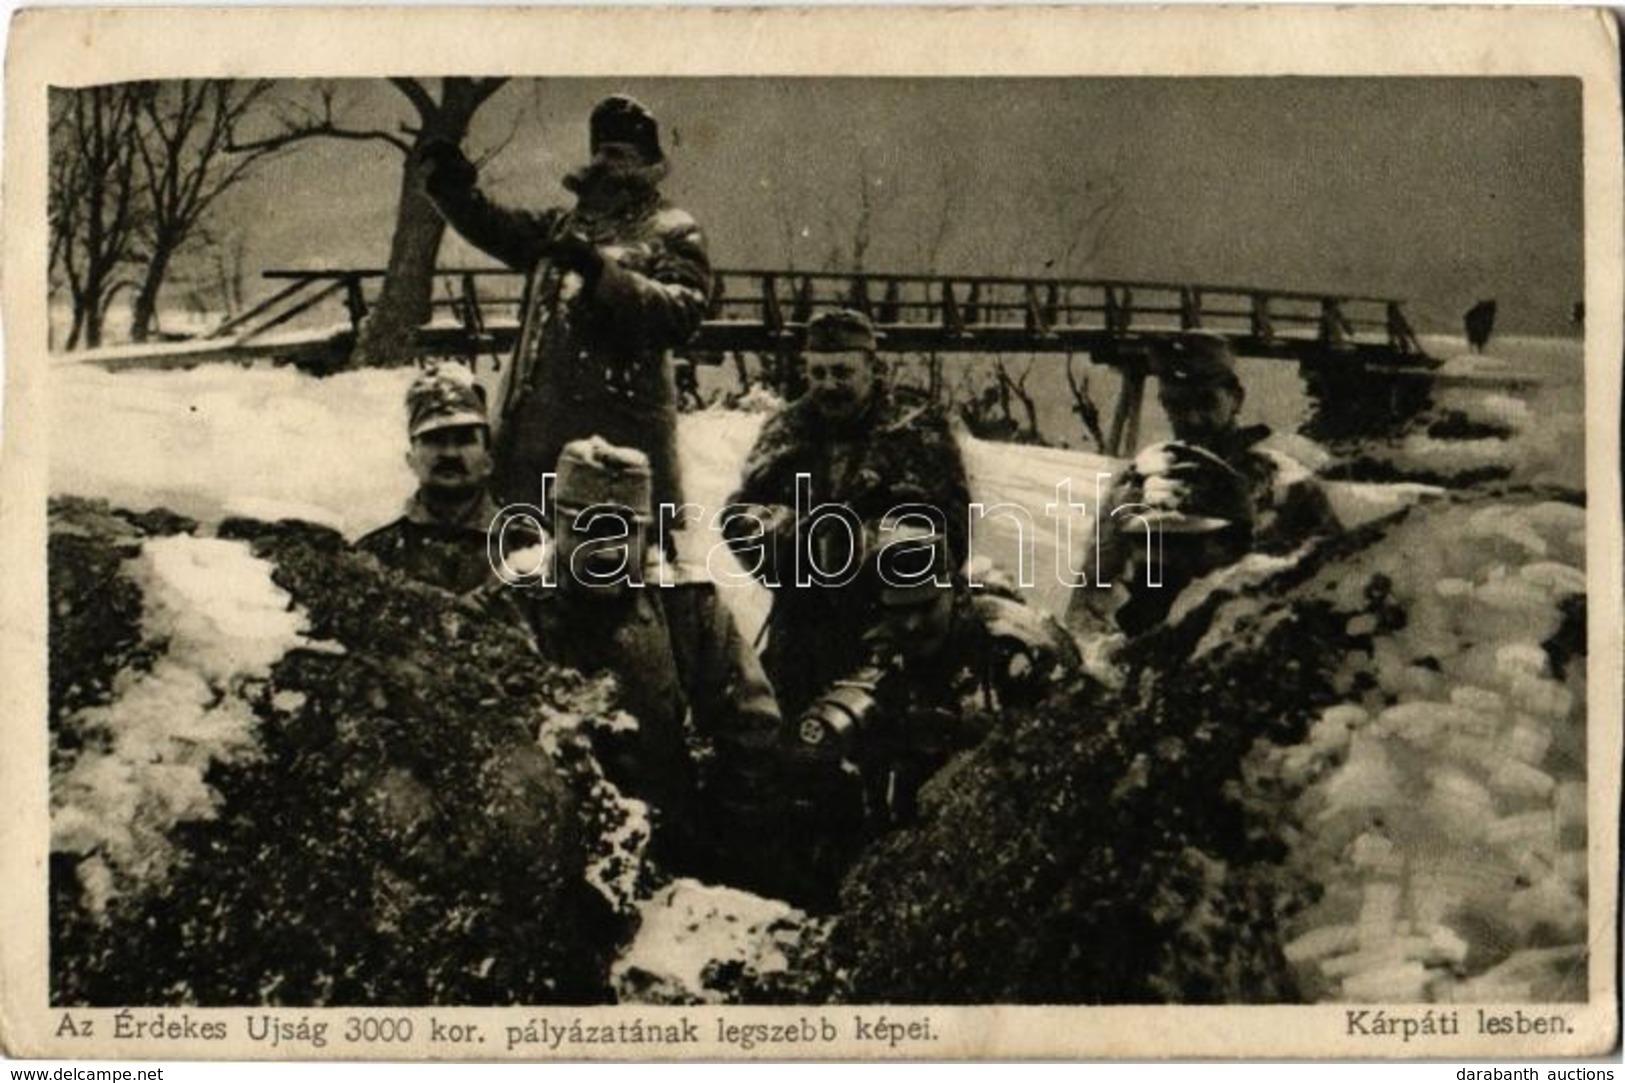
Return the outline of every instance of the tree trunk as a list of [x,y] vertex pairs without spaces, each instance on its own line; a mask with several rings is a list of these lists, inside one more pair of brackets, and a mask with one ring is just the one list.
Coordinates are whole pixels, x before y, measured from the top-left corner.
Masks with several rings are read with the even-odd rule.
[[146,343],[151,336],[156,322],[158,296],[165,277],[172,247],[159,244],[149,261],[133,305],[130,336],[133,343]]
[[103,325],[103,317],[98,305],[92,304],[86,309],[81,329],[82,333],[82,343],[85,348],[94,349],[101,345]]
[[378,298],[363,323],[351,359],[352,365],[385,367],[403,364],[410,360],[412,342],[416,329],[430,320],[436,260],[445,228],[444,221],[420,188],[422,165],[414,154],[403,165],[401,190],[386,277]]
[[76,294],[74,300],[79,331],[78,345],[84,348],[98,348],[101,344],[103,325],[103,308],[107,300],[104,295],[107,289],[105,277],[94,267],[87,273],[82,291]]
[[392,80],[418,111],[422,124],[402,168],[397,215],[386,276],[378,298],[362,325],[351,358],[352,365],[393,366],[411,361],[414,332],[431,318],[436,260],[445,228],[444,221],[422,190],[425,166],[416,150],[429,140],[444,140],[460,145],[478,108],[507,81],[503,79],[446,78],[442,82],[442,97],[437,103],[416,79]]

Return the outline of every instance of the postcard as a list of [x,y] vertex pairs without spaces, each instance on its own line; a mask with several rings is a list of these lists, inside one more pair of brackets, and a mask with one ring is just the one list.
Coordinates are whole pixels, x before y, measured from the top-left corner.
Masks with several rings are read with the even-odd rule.
[[4,457],[0,457],[0,858],[5,876],[0,1039],[11,1056],[146,1059],[587,1060],[1113,1058],[1579,1058],[1616,1047],[1621,729],[1621,119],[1617,27],[1600,9],[853,8],[51,9],[16,15],[6,73]]

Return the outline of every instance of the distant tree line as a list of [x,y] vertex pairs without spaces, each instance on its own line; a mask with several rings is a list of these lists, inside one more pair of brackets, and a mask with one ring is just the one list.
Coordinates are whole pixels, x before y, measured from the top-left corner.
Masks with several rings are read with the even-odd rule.
[[125,294],[130,295],[130,339],[144,343],[158,330],[158,299],[180,256],[215,249],[214,258],[224,275],[232,248],[210,214],[221,198],[274,151],[232,152],[232,134],[272,91],[271,81],[217,82],[183,81],[118,84],[52,91],[49,108],[51,153],[48,203],[52,294],[68,293],[73,319],[64,344],[69,348],[99,346],[104,340],[109,309]]
[[212,280],[205,289],[191,282],[187,307],[205,310],[204,292],[227,314],[242,302],[243,239],[219,213],[222,197],[247,179],[259,165],[315,138],[385,143],[402,153],[401,192],[385,284],[356,346],[354,359],[365,364],[401,361],[413,330],[429,317],[435,263],[445,226],[419,190],[417,147],[430,137],[462,142],[477,109],[508,81],[501,78],[444,78],[435,92],[421,79],[389,80],[412,107],[417,121],[394,130],[348,127],[332,84],[243,81],[173,80],[52,89],[49,105],[49,258],[51,298],[67,296],[72,318],[62,345],[68,349],[100,347],[107,340],[109,315],[119,301],[129,303],[129,340],[144,343],[160,333],[160,296],[182,260],[189,257]]

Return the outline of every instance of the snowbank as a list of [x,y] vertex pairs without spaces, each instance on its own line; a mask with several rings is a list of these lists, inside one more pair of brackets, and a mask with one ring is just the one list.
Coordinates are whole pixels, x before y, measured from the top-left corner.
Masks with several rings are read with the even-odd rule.
[[1435,479],[1503,478],[1521,483],[1553,485],[1577,491],[1585,489],[1585,416],[1583,343],[1577,339],[1511,338],[1494,339],[1487,354],[1469,354],[1459,339],[1430,339],[1428,347],[1445,360],[1438,370],[1431,407],[1419,428],[1387,447],[1368,449],[1366,457],[1408,476]]
[[286,367],[210,364],[189,370],[112,373],[92,364],[53,367],[50,383],[51,492],[107,499],[117,506],[137,508],[163,506],[207,522],[238,514],[261,518],[292,516],[332,526],[353,537],[394,517],[415,484],[404,460],[404,392],[413,370],[371,370],[318,379]]
[[[1170,741],[1125,744],[1075,720],[1098,717],[1090,692],[1064,720],[1034,721],[1012,753],[1026,778],[985,757],[963,778],[1051,825],[1055,834],[1025,840],[1019,822],[993,832],[972,800],[921,849],[909,880],[882,859],[872,863],[873,940],[887,965],[897,922],[919,922],[921,954],[906,964],[936,967],[948,934],[986,951],[979,972],[1043,973],[1047,958],[1011,903],[1043,866],[1068,883],[1076,910],[1047,914],[1064,940],[1100,886],[1154,853],[1159,882],[1135,881],[1126,923],[1165,903],[1169,934],[1220,944],[1219,902],[1263,916],[1277,881],[1294,876],[1325,889],[1281,934],[1297,986],[1311,998],[1353,1000],[1562,998],[1584,970],[1585,858],[1584,641],[1584,511],[1566,503],[1445,503],[1442,489],[1418,484],[1338,484],[1327,487],[1346,526],[1426,504],[1384,538],[1288,600],[1252,594],[1292,562],[1257,562],[1211,582],[1212,596],[1241,591],[1159,673],[1183,689],[1180,668],[1233,665],[1238,642],[1258,649],[1245,667],[1206,673],[1173,701],[1154,687],[1136,711],[1171,712]],[[302,658],[307,612],[269,579],[269,564],[235,541],[181,536],[146,539],[120,577],[139,592],[140,640],[150,657],[122,658],[106,701],[72,706],[71,729],[89,735],[53,762],[53,851],[74,857],[90,909],[117,904],[121,882],[162,873],[176,824],[214,825],[221,796],[205,779],[214,767],[249,768],[265,753],[264,716],[293,727],[279,741],[328,716],[306,702],[314,688],[339,698],[332,715],[420,735],[451,700],[497,735],[520,711],[585,812],[587,881],[616,911],[641,913],[644,929],[614,972],[626,998],[717,1000],[716,967],[776,973],[797,916],[781,903],[684,881],[649,898],[643,870],[647,811],[612,791],[585,752],[587,729],[621,724],[598,689],[541,690],[512,646],[481,641],[449,601],[399,600],[399,584],[350,579],[300,550],[305,590],[351,631],[366,661]],[[230,516],[309,519],[352,537],[393,517],[414,484],[405,466],[402,397],[413,370],[363,371],[318,380],[290,368],[207,365],[184,371],[110,373],[95,365],[62,363],[51,371],[52,491],[173,509],[215,526]],[[972,493],[988,512],[974,527],[975,552],[1024,577],[1037,604],[1060,612],[1066,548],[1085,558],[1099,478],[1115,466],[1100,455],[964,440]],[[1530,398],[1476,385],[1439,390],[1439,431],[1417,432],[1380,451],[1400,473],[1451,475],[1485,468],[1570,486],[1580,481],[1578,384],[1558,382]],[[1188,758],[1176,733],[1211,743],[1242,718],[1302,726],[1251,766],[1296,791],[1286,864],[1248,879],[1256,855],[1223,837],[1225,821],[1174,824],[1189,847],[1139,834],[1163,821],[1162,796],[1134,790],[1144,772],[1186,788],[1186,811],[1211,808],[1234,774],[1210,774],[1211,746]],[[737,570],[713,523],[763,422],[762,413],[710,410],[682,416],[678,437],[690,499],[701,509],[680,548],[721,576]],[[321,778],[382,817],[385,838],[415,837],[427,787],[414,774],[372,768]],[[1201,964],[1137,956],[1122,971],[1158,975],[1132,996],[1176,996],[1217,974],[1225,960],[1218,948]],[[724,592],[751,637],[768,607],[766,591],[747,585]],[[511,979],[459,954],[455,979],[485,991]],[[1251,930],[1234,959],[1249,966],[1275,949],[1274,928]],[[1113,942],[1060,968],[1065,982],[1137,944]],[[911,990],[945,998],[961,988],[935,972],[907,972]],[[1091,841],[1105,811],[1115,817],[1120,853]],[[420,916],[456,914],[426,894],[407,899]],[[284,668],[287,688],[256,701],[256,686]],[[464,821],[448,815],[439,830],[461,846]],[[918,913],[897,918],[892,879]],[[1297,621],[1325,641],[1272,633]],[[1079,987],[1116,990],[1104,968]],[[980,920],[1012,942],[977,938]],[[1193,594],[1176,618],[1206,604]],[[1035,791],[1056,801],[1034,812]]]
[[[212,539],[185,535],[179,523],[147,527],[105,507],[67,501],[52,507],[51,662],[112,680],[54,697],[52,720],[52,996],[59,1004],[475,1004],[603,1001],[616,930],[583,880],[599,851],[569,775],[536,740],[538,720],[564,716],[588,730],[610,697],[594,683],[540,660],[524,630],[466,601],[386,571],[322,527],[231,520]],[[122,596],[127,587],[141,598],[140,647],[86,636],[98,590]]]
[[1502,501],[1474,506],[1436,502],[1296,558],[1249,558],[1178,604],[1172,623],[1125,646],[1121,687],[1067,686],[1039,710],[1002,720],[986,743],[960,758],[919,825],[880,839],[847,878],[830,947],[859,1000],[1072,1003],[1314,1001],[1558,1001],[1584,997],[1586,968],[1585,645],[1578,504]]
[[[1478,999],[1489,987],[1469,980],[1532,950],[1584,943],[1587,917],[1585,707],[1583,636],[1583,509],[1564,503],[1441,509],[1419,525],[1404,524],[1384,546],[1349,562],[1338,603],[1353,608],[1358,592],[1379,584],[1391,619],[1365,618],[1347,630],[1370,644],[1342,659],[1342,683],[1361,692],[1318,713],[1305,744],[1274,750],[1275,764],[1289,785],[1306,787],[1297,807],[1305,828],[1293,859],[1326,889],[1322,900],[1297,921],[1286,952],[1311,997],[1358,1001]],[[1499,998],[1511,1000],[1565,999],[1584,996],[1584,962],[1559,954],[1560,973],[1524,966],[1489,980]]]
[[52,851],[85,855],[89,865],[81,871],[90,910],[100,912],[125,882],[159,876],[174,856],[169,838],[177,824],[213,818],[221,797],[205,780],[213,765],[250,761],[259,755],[258,722],[242,695],[247,684],[267,678],[272,665],[290,649],[305,642],[306,618],[270,580],[271,567],[241,543],[179,536],[148,541],[129,571],[146,601],[141,628],[145,640],[168,647],[147,671],[125,671],[111,703],[83,710],[65,723],[84,742],[52,779]]

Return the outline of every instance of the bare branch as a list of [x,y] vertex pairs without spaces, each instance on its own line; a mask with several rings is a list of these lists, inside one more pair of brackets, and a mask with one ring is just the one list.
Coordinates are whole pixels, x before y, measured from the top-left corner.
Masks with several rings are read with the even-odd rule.
[[279,150],[301,141],[313,138],[329,138],[347,141],[369,142],[373,141],[386,143],[404,154],[410,154],[411,144],[390,133],[376,130],[354,130],[337,127],[329,122],[318,124],[283,132],[276,135],[254,140],[230,143],[225,149],[231,153],[269,152]]
[[441,107],[416,78],[391,77],[389,81],[391,85],[408,99],[425,123],[430,122],[440,111]]
[[472,100],[470,104],[470,112],[476,110],[510,80],[506,77],[487,77],[472,79]]
[[488,150],[478,156],[475,160],[476,168],[483,169],[487,164],[501,155],[511,144],[519,132],[523,119],[523,114],[516,110],[511,119],[507,132]]
[[1074,405],[1073,412],[1078,416],[1086,431],[1099,451],[1106,452],[1106,441],[1100,422],[1099,410],[1090,393],[1087,373],[1080,382],[1073,368],[1074,358],[1069,354],[1066,359],[1065,374]]
[[1011,376],[1005,359],[1001,356],[996,363],[996,376],[999,386],[1001,406],[1007,420],[1014,422],[1014,416],[1009,403],[1012,397],[1021,403],[1027,421],[1025,427],[1017,426],[1017,435],[1033,442],[1041,441],[1036,402],[1034,396],[1027,390],[1027,382],[1034,364],[1031,358],[1018,377]]

